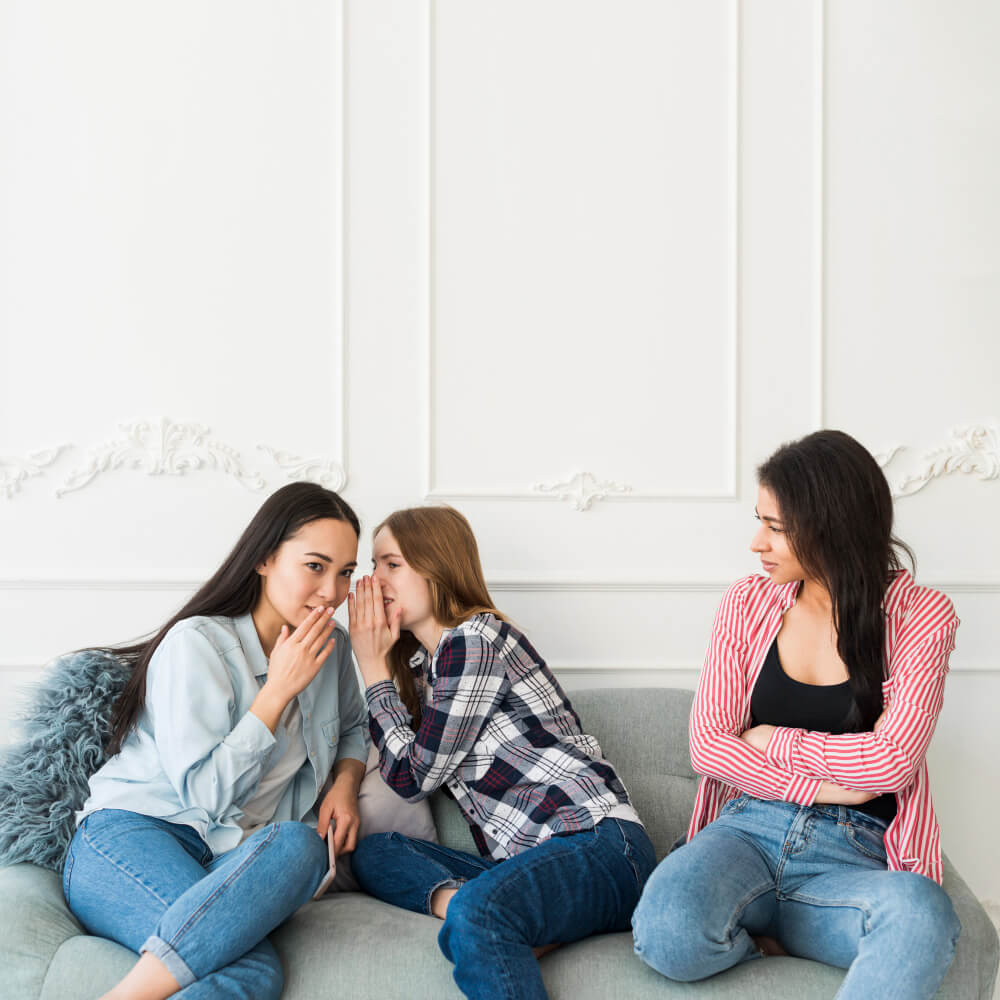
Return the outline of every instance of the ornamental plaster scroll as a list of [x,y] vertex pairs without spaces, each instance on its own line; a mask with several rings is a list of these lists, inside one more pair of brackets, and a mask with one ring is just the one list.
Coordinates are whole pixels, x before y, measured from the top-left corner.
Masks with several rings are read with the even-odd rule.
[[60,445],[55,447],[30,453],[24,458],[0,458],[0,491],[9,499],[21,490],[23,483],[26,479],[42,475],[45,468],[53,463],[69,445]]
[[[890,485],[894,499],[912,495],[923,489],[933,479],[956,474],[971,475],[983,481],[1000,478],[1000,432],[995,424],[980,423],[951,429],[951,440],[940,447],[925,452],[917,469],[906,473],[900,478],[890,478]],[[884,469],[904,447],[897,445],[874,456]]]
[[200,470],[217,470],[231,477],[249,490],[261,490],[265,485],[265,479],[257,473],[245,469],[237,449],[209,437],[209,428],[195,423],[178,423],[164,417],[157,422],[142,420],[120,425],[126,436],[101,444],[92,450],[88,464],[71,472],[61,487],[54,492],[57,497],[82,489],[107,472],[123,468],[144,472],[151,476],[177,476]]
[[532,485],[532,491],[538,493],[555,494],[559,500],[569,500],[573,509],[582,512],[589,510],[594,501],[603,499],[613,494],[626,494],[632,492],[632,487],[608,481],[598,481],[591,472],[578,472],[568,480],[549,484],[537,483]]
[[257,448],[268,454],[279,468],[285,471],[289,480],[309,480],[335,492],[343,489],[346,483],[346,473],[342,466],[335,461],[319,458],[305,458],[259,444]]

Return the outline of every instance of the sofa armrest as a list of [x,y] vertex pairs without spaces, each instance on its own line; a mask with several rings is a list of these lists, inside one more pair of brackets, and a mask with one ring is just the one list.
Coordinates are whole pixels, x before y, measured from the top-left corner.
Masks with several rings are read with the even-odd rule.
[[948,893],[962,927],[954,961],[942,987],[941,995],[982,1000],[992,999],[1000,957],[1000,943],[997,932],[983,906],[945,855],[943,886]]
[[38,997],[51,962],[57,950],[68,938],[85,933],[65,905],[60,876],[54,872],[26,863],[0,868],[0,967],[2,971],[4,996],[27,1000]]

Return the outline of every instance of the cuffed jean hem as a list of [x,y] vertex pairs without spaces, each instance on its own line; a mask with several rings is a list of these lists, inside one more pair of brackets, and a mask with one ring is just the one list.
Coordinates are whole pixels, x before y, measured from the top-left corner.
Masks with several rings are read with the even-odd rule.
[[182,990],[196,981],[197,978],[176,951],[166,942],[161,938],[152,934],[143,944],[140,949],[140,954],[149,953],[158,958],[175,979]]
[[440,889],[460,889],[467,881],[467,879],[449,877],[434,885],[428,891],[425,902],[425,913],[430,916],[434,915],[432,909],[432,902],[434,893]]

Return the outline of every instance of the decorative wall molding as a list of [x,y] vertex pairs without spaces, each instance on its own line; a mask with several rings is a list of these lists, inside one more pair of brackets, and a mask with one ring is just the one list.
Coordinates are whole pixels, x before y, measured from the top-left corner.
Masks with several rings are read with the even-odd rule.
[[304,458],[284,451],[280,451],[261,444],[257,448],[268,454],[279,468],[286,472],[287,480],[308,480],[334,491],[341,491],[346,484],[346,474],[341,464],[332,460],[320,458]]
[[[181,423],[165,417],[121,423],[118,428],[125,434],[90,448],[87,463],[71,470],[54,494],[58,498],[86,488],[102,475],[121,469],[142,472],[149,476],[178,476],[201,471],[215,471],[234,479],[248,490],[257,491],[265,488],[269,479],[260,471],[250,468],[238,448],[210,436],[210,427],[197,423]],[[343,465],[332,458],[301,456],[259,443],[256,448],[268,455],[287,480],[309,480],[335,491],[344,489],[347,478]],[[25,479],[42,476],[64,452],[75,449],[73,444],[63,444],[53,448],[32,453],[23,458],[0,458],[0,492],[9,499],[20,492]]]
[[[740,357],[741,227],[742,127],[741,102],[742,49],[740,0],[728,0],[729,31],[726,43],[729,73],[725,118],[729,152],[726,192],[728,213],[725,284],[729,316],[726,332],[727,362],[724,377],[728,392],[729,411],[726,429],[726,486],[721,489],[653,490],[629,488],[628,491],[600,498],[622,502],[719,501],[739,501],[740,459]],[[437,4],[432,0],[427,4],[426,53],[427,68],[425,114],[427,196],[425,218],[426,232],[426,313],[423,358],[426,401],[424,412],[424,499],[439,501],[490,500],[508,501],[549,499],[535,484],[527,491],[470,488],[438,484],[435,457],[436,391],[434,360],[438,350],[436,335],[437,315],[436,152],[437,119],[436,100]],[[583,508],[573,504],[575,510],[589,510],[589,501]]]
[[[956,427],[950,431],[952,441],[923,453],[916,468],[906,472],[901,476],[889,478],[894,498],[910,496],[918,492],[934,479],[956,474],[969,475],[983,481],[1000,478],[1000,433],[996,421]],[[908,450],[906,446],[896,444],[874,455],[884,470],[901,452]]]
[[195,423],[177,423],[163,416],[158,422],[140,420],[119,425],[126,437],[111,440],[92,449],[89,464],[72,472],[56,492],[57,498],[82,489],[107,472],[124,468],[143,472],[151,476],[167,475],[177,476],[203,470],[217,470],[234,479],[250,490],[262,490],[265,484],[263,477],[244,468],[240,454],[236,449],[209,436],[209,428]]
[[601,500],[613,494],[621,495],[631,493],[633,487],[608,481],[599,481],[591,472],[577,472],[573,477],[565,481],[548,484],[541,483],[533,484],[531,488],[533,492],[553,495],[560,500],[569,500],[573,509],[582,512],[589,510],[595,500]]
[[23,482],[27,479],[42,475],[44,469],[52,464],[69,446],[64,444],[52,448],[30,453],[23,458],[0,458],[0,491],[9,499],[21,490]]

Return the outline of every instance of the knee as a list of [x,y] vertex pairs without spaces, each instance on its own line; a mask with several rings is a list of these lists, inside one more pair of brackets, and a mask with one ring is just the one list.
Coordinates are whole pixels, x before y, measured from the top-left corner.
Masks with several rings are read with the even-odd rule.
[[[473,881],[465,883],[455,895],[451,898],[438,940],[439,946],[446,957],[457,965],[465,956],[473,959],[482,953],[481,943],[483,934],[490,929],[491,914],[480,904]],[[494,913],[495,918],[500,914]]]
[[947,892],[933,880],[919,874],[908,872],[892,873],[893,891],[883,905],[881,913],[877,911],[873,916],[889,922],[896,928],[902,942],[909,949],[939,952],[953,949],[961,932],[961,925]]
[[705,971],[705,960],[725,947],[721,941],[714,944],[703,931],[699,909],[686,891],[683,881],[667,877],[662,864],[649,880],[632,917],[634,952],[646,964],[661,974],[675,981],[690,982],[705,978],[709,973]]
[[312,875],[318,872],[320,878],[329,865],[328,848],[324,839],[319,837],[314,827],[297,821],[283,821],[275,823],[271,843],[294,863],[289,864],[289,870],[299,869]]

